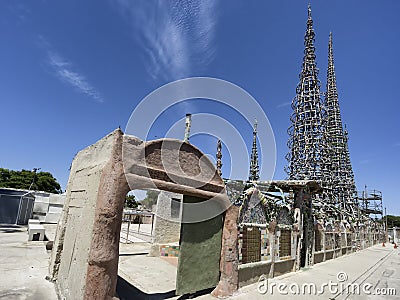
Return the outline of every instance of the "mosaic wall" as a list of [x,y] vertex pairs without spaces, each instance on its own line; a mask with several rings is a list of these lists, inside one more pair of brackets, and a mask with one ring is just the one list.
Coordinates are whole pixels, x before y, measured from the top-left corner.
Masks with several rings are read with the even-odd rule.
[[270,259],[270,243],[268,234],[268,230],[265,228],[254,226],[244,226],[239,228],[239,237],[238,241],[239,255],[239,262],[242,264],[249,263],[253,262],[266,261]]
[[349,233],[347,233],[347,246],[349,246],[347,247],[352,246],[353,242],[353,234]]
[[250,227],[244,226],[242,233],[242,245],[241,249],[242,259],[242,263],[248,263],[261,261],[261,235],[260,230],[256,227]]
[[239,217],[239,223],[250,223],[265,224],[267,221],[262,204],[260,203],[260,199],[257,193],[253,193],[248,200],[249,201],[244,201]]
[[341,247],[344,248],[347,246],[346,243],[346,237],[347,239],[346,233],[343,233],[342,231],[341,236]]
[[167,245],[163,245],[161,246],[160,247],[160,256],[169,257],[178,257],[180,252],[178,244],[177,246]]
[[292,215],[290,213],[288,208],[286,207],[284,207],[280,209],[278,214],[277,216],[277,220],[278,224],[281,224],[291,226],[294,222]]
[[291,256],[291,230],[281,229],[280,233],[279,242],[279,256],[280,258],[289,257]]
[[330,232],[326,232],[328,233],[325,233],[325,249],[328,250],[332,250],[334,247],[334,233]]
[[315,252],[321,251],[323,250],[322,245],[322,234],[320,230],[315,230]]
[[338,233],[336,233],[334,234],[335,238],[335,249],[337,249],[341,248],[341,235]]

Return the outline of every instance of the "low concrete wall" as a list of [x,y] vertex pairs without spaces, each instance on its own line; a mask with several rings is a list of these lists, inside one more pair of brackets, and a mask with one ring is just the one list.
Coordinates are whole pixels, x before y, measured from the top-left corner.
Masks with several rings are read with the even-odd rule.
[[268,276],[271,266],[271,262],[255,262],[257,263],[252,263],[244,264],[239,266],[239,287],[241,287],[254,283],[258,281],[261,275],[265,275]]
[[48,213],[49,205],[49,200],[50,194],[48,193],[35,193],[35,200],[34,204],[32,218],[37,219],[41,222],[45,222],[47,211]]
[[335,252],[334,257],[336,258],[342,256],[342,250],[340,249],[336,249]]
[[[261,275],[269,276],[270,269],[272,264],[271,261],[263,261],[259,262],[251,263],[239,265],[239,287],[241,287],[254,283],[258,281]],[[293,271],[294,264],[296,259],[289,259],[287,260],[276,261],[274,264],[274,277],[282,275]]]
[[48,223],[56,224],[61,217],[64,201],[65,203],[66,195],[64,194],[55,194],[40,192],[32,192],[35,196],[35,200],[33,210],[32,218],[37,219],[41,222]]
[[279,276],[293,271],[294,263],[295,263],[295,259],[294,258],[292,259],[280,261],[275,262],[274,267],[274,276]]
[[334,257],[334,250],[328,250],[327,252],[326,250],[325,260],[333,259]]
[[55,224],[58,223],[58,222],[61,217],[64,201],[65,203],[66,195],[64,194],[59,194],[61,195],[55,194],[50,194],[48,211],[47,211],[45,219],[45,223],[51,223]]
[[324,254],[325,253],[322,252],[314,254],[314,264],[316,264],[322,262],[323,262]]

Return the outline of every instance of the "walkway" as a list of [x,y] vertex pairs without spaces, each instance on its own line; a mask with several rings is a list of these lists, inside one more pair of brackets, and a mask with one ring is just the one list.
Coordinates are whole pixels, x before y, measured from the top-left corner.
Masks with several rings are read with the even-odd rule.
[[[400,299],[400,253],[399,249],[394,249],[392,244],[387,244],[386,247],[378,245],[360,251],[318,264],[310,268],[297,272],[289,273],[273,279],[264,280],[257,284],[247,286],[239,290],[238,294],[230,299],[322,299],[333,299],[337,300],[352,299]],[[398,295],[378,295],[381,294],[387,294],[395,292]],[[359,286],[361,292],[356,292]],[[348,289],[349,284],[353,284]],[[265,294],[260,293],[258,289]]]

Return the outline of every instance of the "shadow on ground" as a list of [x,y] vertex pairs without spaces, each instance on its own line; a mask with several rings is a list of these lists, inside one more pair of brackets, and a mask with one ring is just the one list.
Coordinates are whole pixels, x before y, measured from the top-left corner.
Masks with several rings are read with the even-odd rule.
[[[163,293],[148,294],[143,292],[119,276],[118,275],[117,282],[117,286],[116,288],[118,297],[122,300],[149,300],[168,299],[176,297],[175,290]],[[180,296],[178,299],[179,300],[189,299],[203,295],[211,293],[213,288],[200,291],[193,294]]]
[[0,228],[23,228],[25,227],[21,226],[13,224],[0,224]]
[[22,232],[22,230],[18,229],[2,228],[0,228],[0,232],[5,233],[11,233]]
[[142,252],[138,253],[125,253],[121,254],[121,252],[119,255],[120,257],[125,256],[132,256],[143,255],[147,255],[150,253],[146,252]]
[[5,233],[12,233],[21,232],[26,230],[26,228],[18,225],[10,224],[0,224],[0,232]]

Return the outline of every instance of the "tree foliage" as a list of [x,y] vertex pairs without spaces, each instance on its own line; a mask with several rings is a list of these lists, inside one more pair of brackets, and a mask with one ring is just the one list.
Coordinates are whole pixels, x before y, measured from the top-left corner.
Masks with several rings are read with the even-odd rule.
[[391,228],[395,226],[396,227],[400,227],[400,216],[388,215],[387,216],[387,222],[388,228]]
[[152,206],[156,204],[157,204],[158,194],[159,196],[160,191],[154,190],[147,190],[146,194],[146,198],[145,198],[141,201],[142,205],[149,209],[152,209]]
[[28,189],[47,192],[52,193],[62,193],[61,186],[53,176],[50,172],[39,172],[37,173],[33,171],[25,170],[18,171],[0,168],[0,187],[12,188],[19,189]]
[[138,206],[138,204],[136,200],[134,195],[127,195],[126,198],[125,203],[125,207],[130,208],[137,208]]

